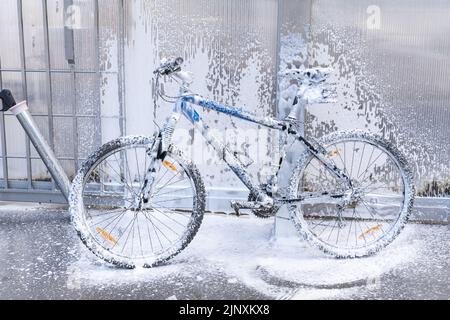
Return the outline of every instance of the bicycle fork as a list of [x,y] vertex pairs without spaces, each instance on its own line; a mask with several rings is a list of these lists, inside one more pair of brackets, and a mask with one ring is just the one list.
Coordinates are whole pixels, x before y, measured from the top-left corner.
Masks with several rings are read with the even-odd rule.
[[148,203],[153,193],[156,176],[160,165],[164,160],[172,140],[173,133],[180,117],[180,113],[174,112],[169,118],[161,131],[155,135],[154,144],[147,149],[147,155],[150,159],[150,162],[146,171],[144,181],[136,200],[136,204],[139,208]]
[[159,135],[155,140],[152,146],[149,147],[146,151],[147,155],[150,159],[150,163],[146,169],[144,180],[140,189],[134,196],[135,197],[133,205],[134,209],[141,210],[144,204],[148,203],[152,192],[157,171],[158,153],[160,142],[161,140]]

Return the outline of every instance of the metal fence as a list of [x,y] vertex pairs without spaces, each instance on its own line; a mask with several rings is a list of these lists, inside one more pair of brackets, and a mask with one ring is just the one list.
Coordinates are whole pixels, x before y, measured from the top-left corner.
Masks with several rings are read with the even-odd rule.
[[[38,125],[69,176],[73,176],[82,160],[109,136],[117,136],[124,133],[123,91],[123,41],[124,29],[122,1],[100,0],[3,0],[0,4],[0,87],[11,88],[18,100],[27,99],[32,113]],[[55,192],[55,184],[33,147],[14,117],[8,114],[1,114],[0,143],[0,199],[50,202],[63,200],[59,192]]]

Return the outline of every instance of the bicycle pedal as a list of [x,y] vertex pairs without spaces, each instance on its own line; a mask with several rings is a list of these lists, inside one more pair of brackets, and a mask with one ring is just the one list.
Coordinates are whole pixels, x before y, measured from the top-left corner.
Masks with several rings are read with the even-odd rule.
[[249,201],[231,201],[231,206],[235,211],[236,215],[240,216],[240,210],[243,209],[247,209],[256,210],[265,209],[268,207],[263,204],[259,202]]

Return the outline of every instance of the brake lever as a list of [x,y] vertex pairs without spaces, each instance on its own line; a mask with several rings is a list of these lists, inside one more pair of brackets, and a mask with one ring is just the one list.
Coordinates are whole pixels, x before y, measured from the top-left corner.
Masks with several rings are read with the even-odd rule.
[[[184,62],[184,58],[179,57],[172,61],[162,63],[159,68],[154,71],[154,74],[167,75],[177,72],[181,71],[181,66]],[[166,60],[161,60],[164,61]]]

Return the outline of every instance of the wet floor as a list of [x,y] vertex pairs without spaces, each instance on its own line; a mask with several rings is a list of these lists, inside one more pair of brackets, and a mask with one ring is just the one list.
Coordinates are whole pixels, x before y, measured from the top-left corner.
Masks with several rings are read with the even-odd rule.
[[[379,256],[372,259],[341,262],[323,256],[299,241],[298,247],[285,248],[286,244],[268,243],[271,230],[270,222],[251,218],[219,217],[208,215],[197,237],[184,252],[164,266],[153,269],[137,270],[122,270],[106,265],[94,257],[80,242],[70,225],[68,217],[64,210],[58,209],[9,210],[0,206],[0,299],[281,299],[450,299],[450,227],[438,225],[409,225],[401,239],[397,240]],[[304,251],[301,255],[296,252],[300,249]]]

